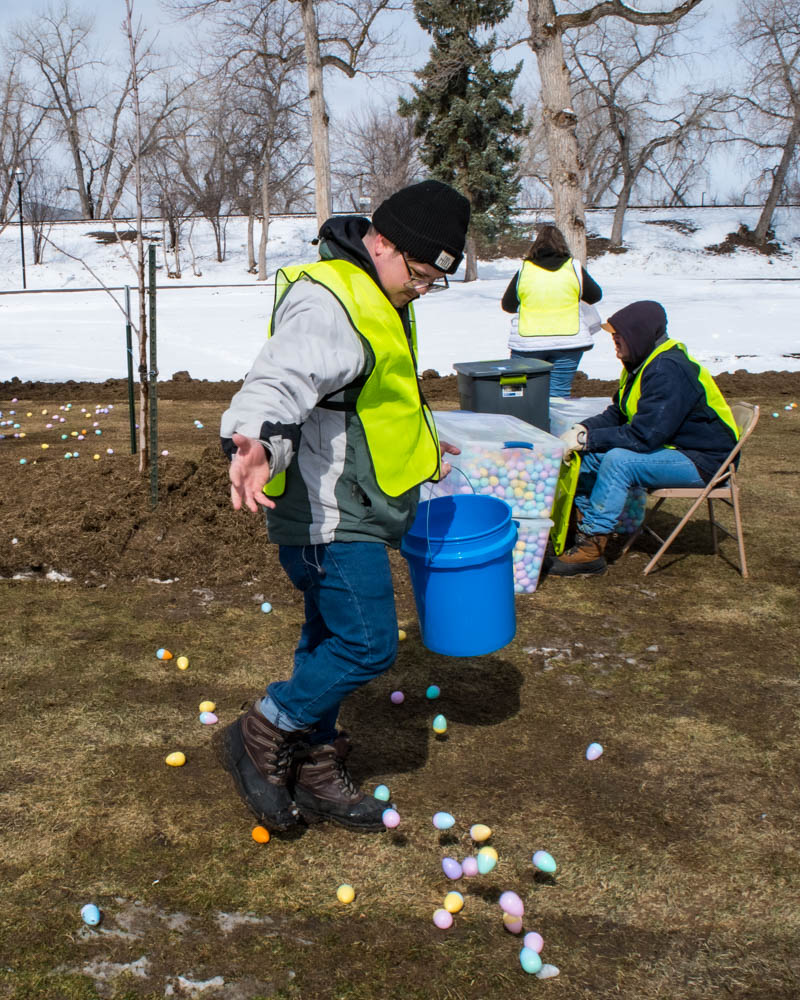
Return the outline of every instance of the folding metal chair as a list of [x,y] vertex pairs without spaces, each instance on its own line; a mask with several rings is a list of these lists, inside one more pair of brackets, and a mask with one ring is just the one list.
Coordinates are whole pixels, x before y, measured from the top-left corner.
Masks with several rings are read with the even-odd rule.
[[[737,539],[739,558],[739,569],[743,578],[748,577],[739,500],[739,489],[734,461],[756,426],[759,416],[759,405],[741,401],[732,405],[731,409],[739,431],[739,440],[705,488],[669,488],[648,490],[648,495],[656,498],[656,502],[647,513],[641,526],[629,537],[621,553],[626,554],[642,533],[646,532],[660,543],[660,547],[644,569],[644,576],[650,573],[703,502],[707,502],[714,554],[719,554],[719,534]],[[665,540],[649,524],[653,514],[670,498],[692,499],[693,503],[680,521]],[[734,532],[729,531],[714,518],[713,500],[721,500],[733,509]]]

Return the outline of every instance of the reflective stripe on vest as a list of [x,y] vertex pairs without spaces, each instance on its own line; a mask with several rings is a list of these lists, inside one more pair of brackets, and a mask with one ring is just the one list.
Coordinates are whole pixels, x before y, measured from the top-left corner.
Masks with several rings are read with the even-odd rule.
[[517,283],[517,292],[520,303],[518,333],[523,337],[577,335],[580,330],[580,320],[579,305],[581,293],[581,283],[570,257],[557,271],[550,271],[527,261],[523,263]]
[[[439,478],[440,450],[433,417],[420,395],[414,359],[399,314],[376,284],[364,270],[345,260],[330,260],[281,268],[276,275],[276,294],[273,314],[291,285],[299,279],[311,280],[326,287],[341,304],[354,328],[369,344],[375,359],[374,367],[358,394],[355,410],[361,422],[379,488],[389,497],[397,497],[426,480]],[[265,492],[271,497],[283,492],[283,473],[268,482]],[[416,354],[416,325],[410,308],[412,347]]]
[[673,348],[678,348],[697,369],[696,375],[705,395],[706,403],[726,426],[733,432],[735,441],[739,439],[739,431],[730,408],[709,372],[687,353],[685,345],[669,338],[649,355],[634,376],[628,395],[624,398],[625,389],[630,375],[624,367],[620,376],[619,393],[620,406],[630,423],[638,410],[638,405],[641,394],[641,377],[644,370],[658,355]]

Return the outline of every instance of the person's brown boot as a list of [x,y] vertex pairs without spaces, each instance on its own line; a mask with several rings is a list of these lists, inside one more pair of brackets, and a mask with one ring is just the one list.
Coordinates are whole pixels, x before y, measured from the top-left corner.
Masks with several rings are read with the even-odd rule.
[[362,791],[353,779],[346,766],[346,759],[352,748],[346,733],[340,733],[332,743],[311,746],[295,760],[293,768],[293,786],[294,799],[304,818],[310,822],[328,819],[351,829],[367,832],[376,832],[384,829],[382,813],[391,803],[380,801]]
[[254,706],[253,707],[222,732],[218,747],[218,756],[223,767],[231,774],[240,795],[254,815],[272,831],[288,830],[299,822],[299,811],[287,786],[289,771],[293,756],[310,730],[287,732],[274,727]]
[[585,535],[579,531],[576,535],[574,545],[559,557],[555,558],[548,564],[547,571],[548,575],[563,576],[575,576],[598,575],[604,574],[607,570],[607,564],[604,554],[609,535]]

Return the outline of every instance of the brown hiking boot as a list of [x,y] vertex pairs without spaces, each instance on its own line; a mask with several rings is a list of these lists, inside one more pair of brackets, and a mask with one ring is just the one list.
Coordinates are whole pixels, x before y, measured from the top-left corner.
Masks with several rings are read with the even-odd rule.
[[304,818],[310,822],[327,819],[354,830],[373,832],[383,830],[382,813],[391,804],[378,800],[360,790],[347,769],[346,759],[351,750],[351,744],[345,733],[340,733],[332,743],[310,746],[304,753],[296,758],[293,769],[293,785],[294,799]]
[[300,815],[286,784],[292,757],[309,731],[287,732],[279,729],[267,720],[256,708],[252,708],[224,730],[218,748],[218,755],[223,767],[232,775],[239,794],[256,817],[273,831],[285,830],[297,824]]
[[598,575],[604,574],[607,570],[607,564],[604,553],[609,535],[586,535],[578,531],[576,535],[574,545],[559,557],[552,559],[547,568],[548,575],[561,576],[575,576]]

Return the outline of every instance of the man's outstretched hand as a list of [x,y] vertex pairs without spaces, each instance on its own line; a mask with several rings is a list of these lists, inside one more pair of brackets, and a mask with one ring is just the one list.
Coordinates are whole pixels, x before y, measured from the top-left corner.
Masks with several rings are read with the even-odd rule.
[[263,494],[263,488],[269,479],[270,472],[264,448],[259,440],[234,433],[232,439],[237,450],[233,457],[229,470],[229,476],[231,483],[231,499],[234,510],[240,510],[244,504],[251,512],[258,512],[259,506],[274,508],[276,503]]

